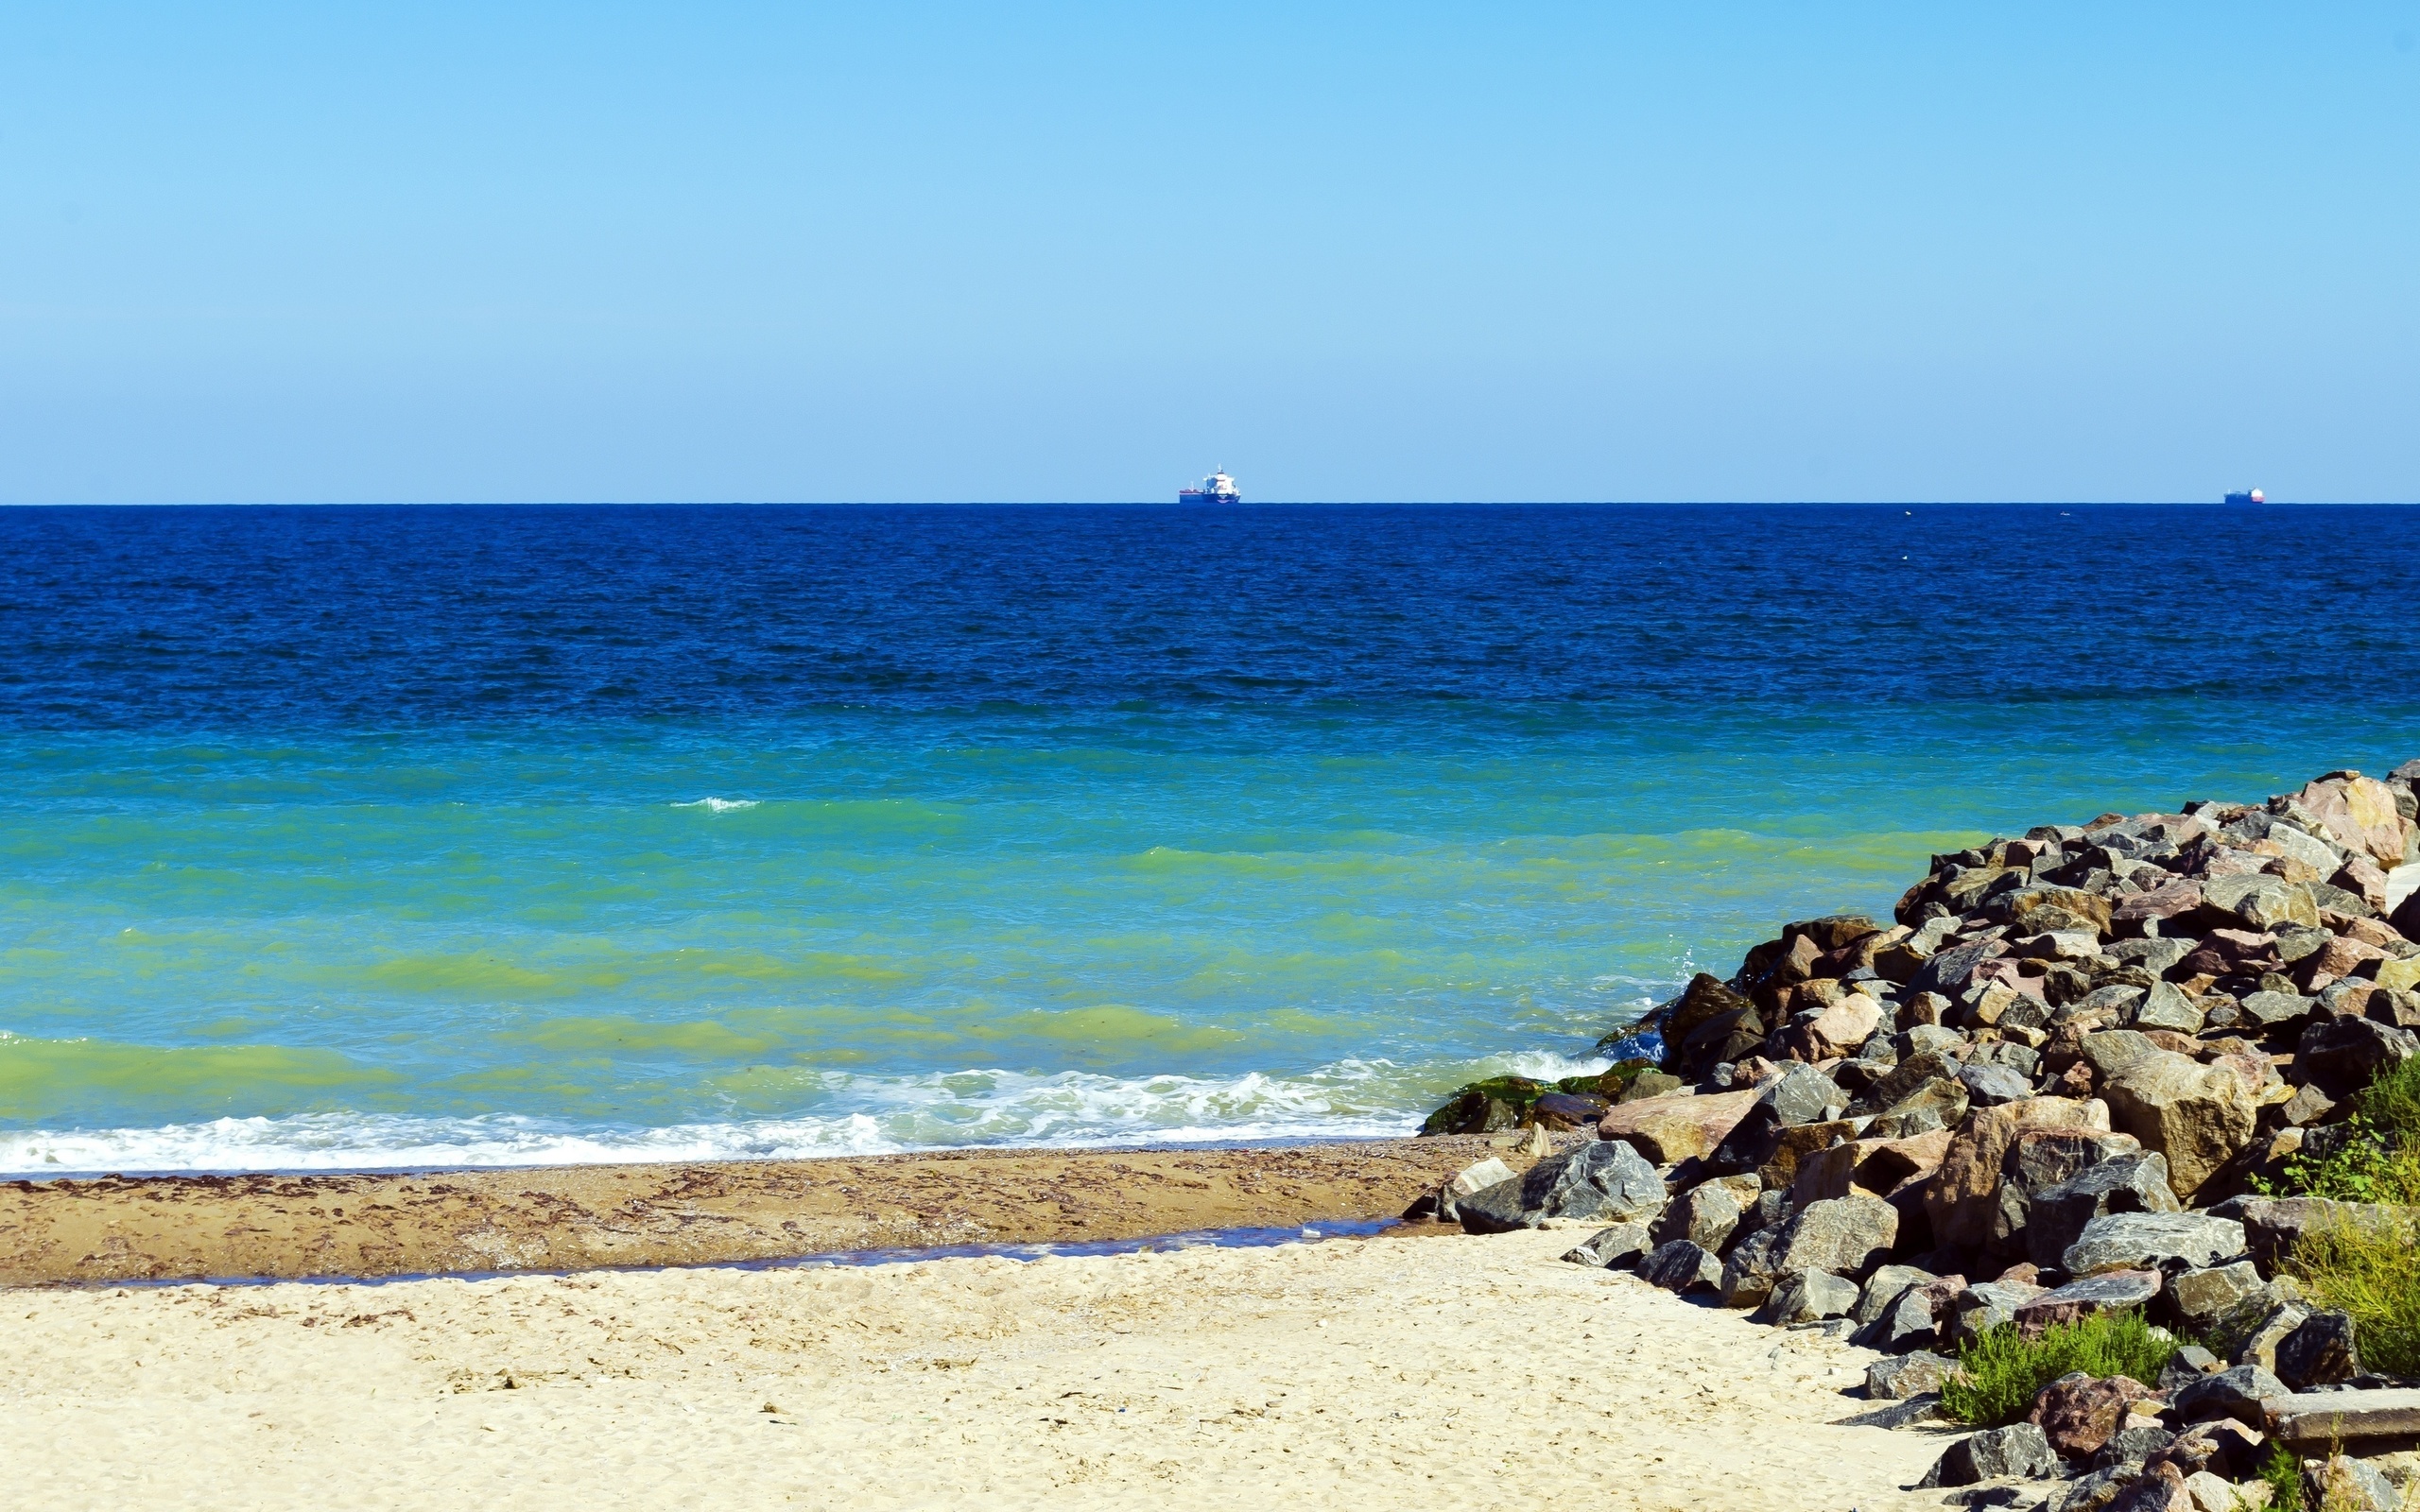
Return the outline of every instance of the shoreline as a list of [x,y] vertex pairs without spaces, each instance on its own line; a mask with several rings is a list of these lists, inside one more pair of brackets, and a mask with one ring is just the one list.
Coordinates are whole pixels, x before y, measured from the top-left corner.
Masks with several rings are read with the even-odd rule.
[[1463,1166],[1495,1155],[1520,1170],[1530,1162],[1508,1135],[1236,1146],[971,1150],[789,1160],[480,1168],[438,1172],[19,1178],[0,1184],[0,1287],[133,1281],[322,1280],[562,1272],[773,1262],[858,1251],[1146,1240],[1192,1231],[1391,1219]]

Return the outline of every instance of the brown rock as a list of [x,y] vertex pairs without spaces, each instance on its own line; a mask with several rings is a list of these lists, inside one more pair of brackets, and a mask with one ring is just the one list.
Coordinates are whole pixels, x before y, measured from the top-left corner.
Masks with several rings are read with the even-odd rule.
[[1997,1208],[2002,1163],[2008,1149],[2019,1133],[2028,1128],[2067,1127],[2110,1131],[2110,1109],[2100,1102],[2052,1097],[2039,1097],[1970,1111],[1939,1167],[1922,1188],[1924,1204],[1938,1244],[1978,1246],[1989,1240]]
[[2133,1403],[2153,1397],[2152,1389],[2128,1377],[2094,1378],[2079,1374],[2057,1380],[2038,1392],[2027,1419],[2043,1430],[2054,1452],[2071,1461],[2083,1461],[2098,1452],[2121,1426]]
[[2230,1069],[2204,1065],[2171,1052],[2154,1051],[2116,1070],[2102,1091],[2112,1123],[2167,1159],[2170,1188],[2187,1203],[2208,1177],[2251,1143],[2255,1128],[2255,1106],[2242,1078]]
[[1854,1189],[1887,1197],[1910,1181],[1927,1176],[1941,1164],[1953,1135],[1947,1128],[1902,1139],[1852,1141],[1806,1155],[1798,1160],[1791,1189],[1792,1207],[1803,1207],[1814,1201],[1846,1196]]
[[1654,1164],[1668,1165],[1710,1154],[1756,1103],[1757,1091],[1751,1090],[1707,1095],[1670,1094],[1619,1105],[1608,1110],[1597,1125],[1600,1139],[1622,1140]]

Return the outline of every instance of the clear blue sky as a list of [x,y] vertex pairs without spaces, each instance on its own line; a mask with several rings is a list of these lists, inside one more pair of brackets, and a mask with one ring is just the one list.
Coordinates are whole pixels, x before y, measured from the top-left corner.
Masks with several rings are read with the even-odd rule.
[[2420,499],[2420,5],[112,5],[0,6],[0,501],[1155,499],[1222,462],[1256,499],[2176,499],[2257,482],[2284,499]]

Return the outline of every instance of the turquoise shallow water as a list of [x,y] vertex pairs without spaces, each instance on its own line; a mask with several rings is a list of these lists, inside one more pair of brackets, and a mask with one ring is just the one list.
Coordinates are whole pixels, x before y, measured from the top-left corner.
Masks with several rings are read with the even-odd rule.
[[[1997,610],[1963,644],[1935,645],[1841,597],[1812,618],[1736,618],[1735,602],[1694,647],[1685,621],[1638,682],[1695,655],[1710,689],[1541,696],[1534,646],[1495,698],[1366,687],[1437,651],[1379,646],[1357,689],[1178,697],[1102,676],[1100,696],[766,698],[632,714],[595,692],[475,696],[462,627],[413,650],[410,611],[372,604],[388,667],[426,671],[434,696],[395,676],[389,716],[309,708],[358,693],[317,646],[361,626],[306,627],[292,665],[203,634],[181,651],[167,610],[151,612],[164,652],[75,607],[21,640],[69,671],[13,682],[0,771],[0,1171],[276,1168],[832,1153],[986,1143],[1100,1143],[1397,1132],[1474,1074],[1586,1069],[1598,1036],[1795,916],[1888,906],[1932,852],[2041,821],[2272,791],[2341,765],[2380,770],[2420,750],[2411,707],[2312,686],[2168,686],[2213,665],[2120,618],[2087,662]],[[1855,655],[1826,636],[1903,639],[1904,658],[1863,678],[1789,670]],[[1741,580],[1782,604],[1807,590],[1772,565]],[[1039,658],[1107,654],[1072,629]],[[1170,647],[1152,641],[1115,656],[1164,666]],[[216,690],[216,710],[179,704],[187,687]],[[560,625],[511,633],[544,646],[567,636]],[[1564,677],[1602,676],[1602,644]],[[2109,644],[2144,671],[2104,674]],[[1600,627],[1639,610],[1592,602]],[[2014,681],[2006,657],[2046,659]]]

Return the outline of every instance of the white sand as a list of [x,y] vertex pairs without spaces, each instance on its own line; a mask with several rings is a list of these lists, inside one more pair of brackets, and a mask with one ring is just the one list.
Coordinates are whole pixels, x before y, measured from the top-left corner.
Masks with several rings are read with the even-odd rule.
[[1898,1509],[1940,1506],[1941,1492],[1903,1493],[1945,1442],[1937,1433],[1826,1427],[1865,1405],[1843,1395],[1873,1355],[1673,1298],[1628,1277],[1558,1263],[1577,1233],[1547,1232],[1042,1261],[957,1260],[864,1269],[610,1273],[493,1281],[0,1292],[1,1504],[32,1508],[1019,1506],[1280,1507],[1376,1493],[1469,1508]]

